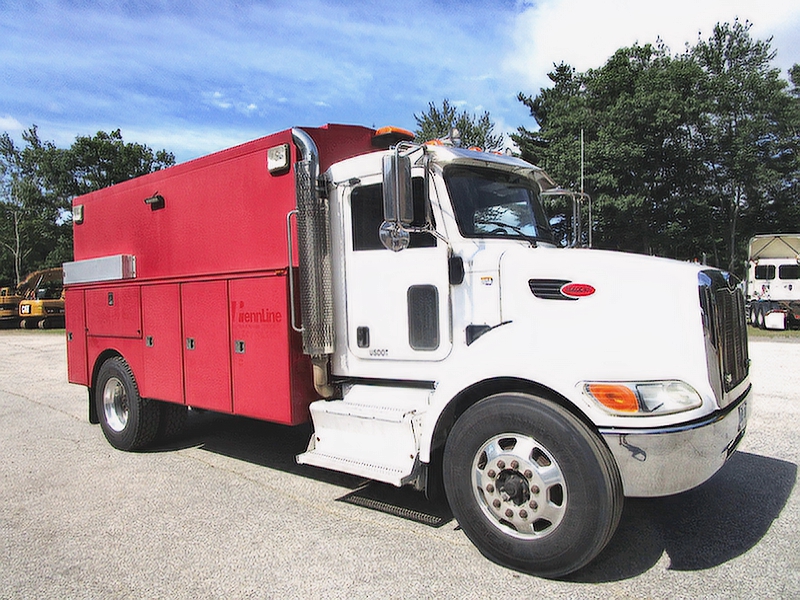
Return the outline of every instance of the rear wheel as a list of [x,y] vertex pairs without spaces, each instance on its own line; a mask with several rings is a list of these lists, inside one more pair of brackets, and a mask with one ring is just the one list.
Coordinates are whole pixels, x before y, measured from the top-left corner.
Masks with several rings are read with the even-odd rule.
[[759,304],[756,309],[756,315],[757,327],[761,329],[766,329],[765,318],[765,307]]
[[186,405],[163,402],[159,402],[160,414],[159,426],[157,431],[156,438],[159,442],[169,442],[183,431],[188,415],[188,409]]
[[602,441],[584,424],[563,408],[547,400],[519,393],[491,396],[470,408],[457,421],[446,443],[444,459],[444,485],[453,513],[468,537],[486,557],[510,567],[545,577],[563,576],[584,566],[602,550],[611,538],[619,521],[623,504],[622,485],[616,464]]
[[97,378],[95,390],[95,401],[101,427],[106,438],[112,446],[121,450],[131,451],[141,449],[153,441],[158,430],[160,413],[160,408],[155,402],[141,397],[133,373],[125,360],[118,356],[106,360],[101,367]]

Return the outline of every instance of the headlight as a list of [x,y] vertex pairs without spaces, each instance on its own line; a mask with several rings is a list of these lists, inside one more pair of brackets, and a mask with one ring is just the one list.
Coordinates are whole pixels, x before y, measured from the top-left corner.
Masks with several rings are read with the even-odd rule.
[[690,410],[702,406],[702,400],[698,392],[686,383],[679,381],[658,381],[656,382],[636,382],[614,383],[600,382],[594,383],[582,383],[582,390],[585,395],[598,404],[605,410],[616,414],[633,415],[662,415]]

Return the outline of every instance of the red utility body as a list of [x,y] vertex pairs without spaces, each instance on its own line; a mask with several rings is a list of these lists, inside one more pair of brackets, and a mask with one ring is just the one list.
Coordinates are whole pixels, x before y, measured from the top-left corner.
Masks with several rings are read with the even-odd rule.
[[[84,281],[68,285],[66,292],[66,318],[69,381],[91,387],[104,358],[115,353],[123,356],[131,368],[141,396],[286,424],[298,424],[308,420],[308,404],[319,397],[313,387],[310,359],[302,353],[301,337],[290,326],[287,214],[296,207],[293,131],[288,130],[92,193],[75,200],[74,245],[76,263],[111,257],[133,257],[136,273],[106,281]],[[321,173],[333,163],[373,150],[373,130],[358,126],[328,125],[318,128],[303,128],[318,148]],[[291,154],[286,171],[272,175],[267,169],[267,150],[285,144]],[[163,198],[163,205],[145,202],[156,197]]]

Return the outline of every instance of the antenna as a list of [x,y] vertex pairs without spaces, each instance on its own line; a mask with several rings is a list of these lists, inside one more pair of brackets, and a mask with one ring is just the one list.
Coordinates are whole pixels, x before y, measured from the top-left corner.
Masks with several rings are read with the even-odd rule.
[[[581,127],[580,138],[580,154],[581,152],[580,160],[581,164],[580,169],[580,194],[581,200],[585,199],[586,197],[584,189],[584,176],[585,154],[584,129]],[[588,238],[588,247],[592,248],[592,231],[593,227],[592,214],[592,203],[591,198],[588,198],[588,222],[587,226]]]

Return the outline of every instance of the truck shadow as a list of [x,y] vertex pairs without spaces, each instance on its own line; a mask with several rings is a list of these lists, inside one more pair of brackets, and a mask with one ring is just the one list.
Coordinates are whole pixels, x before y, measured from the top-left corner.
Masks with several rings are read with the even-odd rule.
[[591,564],[567,579],[574,582],[597,583],[627,579],[648,571],[666,553],[669,558],[671,571],[696,571],[716,567],[750,550],[762,539],[785,506],[796,484],[797,465],[781,460],[739,451],[735,453],[724,467],[706,483],[695,489],[671,497],[646,499],[627,499],[620,524],[614,537],[606,548]]
[[[785,461],[740,451],[735,453],[721,471],[700,487],[674,496],[649,499],[627,499],[618,529],[608,547],[591,563],[565,580],[583,583],[601,583],[628,579],[648,571],[667,553],[671,570],[692,571],[713,568],[747,552],[761,540],[785,506],[796,484],[798,465]],[[429,500],[421,493],[409,488],[399,488],[358,477],[297,464],[294,457],[306,449],[311,430],[309,426],[288,427],[233,416],[191,411],[184,433],[172,442],[152,449],[161,452],[192,447],[277,470],[339,486],[348,490],[338,501],[354,504],[434,527],[455,524],[445,502]]]

